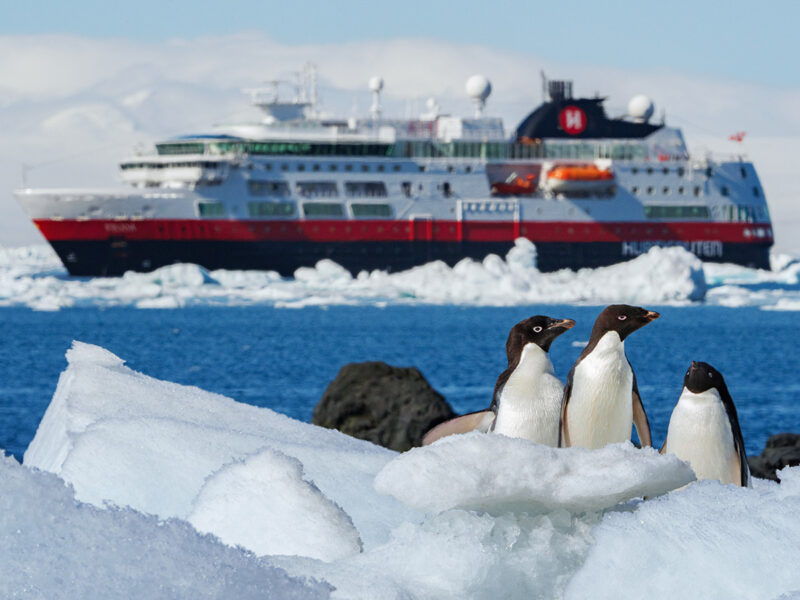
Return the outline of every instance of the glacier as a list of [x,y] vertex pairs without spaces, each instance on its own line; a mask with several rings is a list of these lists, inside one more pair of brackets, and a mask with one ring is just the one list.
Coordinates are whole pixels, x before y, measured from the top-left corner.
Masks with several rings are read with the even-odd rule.
[[514,598],[791,598],[800,590],[800,572],[795,566],[800,540],[800,467],[783,469],[780,483],[757,480],[752,490],[695,479],[687,463],[621,443],[597,451],[546,448],[525,440],[478,434],[455,436],[402,454],[196,388],[158,380],[130,369],[121,358],[98,346],[74,342],[51,402],[20,466],[12,457],[1,460],[0,538],[7,540],[0,565],[0,597],[95,597],[166,596],[180,598],[229,597],[434,599],[443,597]]

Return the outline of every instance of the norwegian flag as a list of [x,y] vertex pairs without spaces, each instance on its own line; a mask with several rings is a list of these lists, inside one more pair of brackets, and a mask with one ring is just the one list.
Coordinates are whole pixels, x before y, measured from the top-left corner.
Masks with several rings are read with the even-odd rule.
[[729,140],[732,141],[738,142],[742,142],[746,134],[746,132],[745,131],[741,131],[733,134],[729,136]]

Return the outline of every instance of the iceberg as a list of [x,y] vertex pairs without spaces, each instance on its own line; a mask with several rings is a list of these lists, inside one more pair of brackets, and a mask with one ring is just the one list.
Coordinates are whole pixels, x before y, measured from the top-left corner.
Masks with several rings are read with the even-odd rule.
[[200,304],[246,305],[267,304],[284,308],[311,306],[377,304],[451,304],[469,306],[505,306],[564,303],[603,304],[618,302],[637,304],[684,304],[703,301],[707,288],[702,262],[682,247],[652,248],[648,253],[626,262],[602,268],[542,273],[536,267],[536,249],[530,241],[520,238],[505,256],[490,255],[481,261],[463,259],[451,268],[440,260],[394,274],[384,271],[362,272],[355,277],[331,260],[321,260],[315,266],[299,268],[292,278],[282,278],[275,272],[209,271],[196,265],[170,265],[148,273],[128,273],[118,278],[69,278],[53,252],[41,247],[0,251],[0,306],[27,306],[37,310],[55,310],[76,306],[132,306],[145,309],[171,309]]
[[800,534],[800,466],[780,471],[781,484],[757,480],[752,490],[708,481],[696,482],[688,463],[625,443],[596,450],[546,448],[525,440],[475,433],[453,436],[402,454],[196,388],[153,379],[126,366],[124,360],[100,347],[74,342],[50,405],[20,465],[10,458],[0,460],[0,478],[4,491],[0,506],[0,535],[15,542],[5,546],[0,568],[0,596],[12,597],[32,588],[43,597],[129,597],[132,593],[176,597],[384,598],[400,600],[451,597],[487,598],[642,598],[705,597],[792,598],[800,588],[800,572],[795,567]]

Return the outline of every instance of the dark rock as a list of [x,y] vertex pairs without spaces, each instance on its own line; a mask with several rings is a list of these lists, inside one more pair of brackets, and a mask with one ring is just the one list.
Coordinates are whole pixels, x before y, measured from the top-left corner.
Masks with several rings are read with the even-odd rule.
[[752,476],[779,481],[775,472],[787,466],[800,465],[800,434],[788,433],[782,433],[771,436],[767,441],[765,447],[760,456],[753,456],[747,458]]
[[314,410],[311,423],[338,430],[349,435],[398,451],[405,451],[420,444],[424,433],[439,423],[456,416],[444,397],[432,388],[417,368],[394,367],[382,362],[367,362],[346,364],[329,385]]

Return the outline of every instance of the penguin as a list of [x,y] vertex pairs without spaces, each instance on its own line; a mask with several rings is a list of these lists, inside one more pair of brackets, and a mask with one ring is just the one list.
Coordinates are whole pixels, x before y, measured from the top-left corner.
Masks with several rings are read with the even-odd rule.
[[750,474],[736,409],[721,373],[709,364],[702,362],[692,362],[684,378],[684,387],[670,418],[667,437],[661,449],[661,454],[672,453],[682,460],[689,462],[698,479],[716,479],[725,484],[734,484],[744,487],[750,487]]
[[610,305],[602,311],[594,324],[589,341],[570,371],[563,395],[559,431],[559,447],[575,446],[593,449],[600,448],[608,444],[630,440],[632,421],[635,426],[642,446],[652,446],[650,427],[639,393],[635,375],[625,353],[624,342],[628,335],[659,317],[659,313],[642,308],[626,305]]
[[427,445],[444,436],[476,430],[488,433],[495,433],[524,438],[551,446],[556,446],[558,441],[558,428],[563,385],[555,375],[548,353],[554,339],[575,325],[572,319],[556,319],[539,315],[518,322],[510,331],[506,344],[508,367],[496,380],[492,402],[489,409],[467,414],[445,422],[431,429],[423,438],[422,445]]

